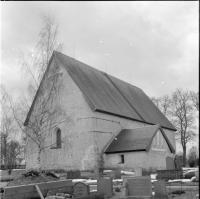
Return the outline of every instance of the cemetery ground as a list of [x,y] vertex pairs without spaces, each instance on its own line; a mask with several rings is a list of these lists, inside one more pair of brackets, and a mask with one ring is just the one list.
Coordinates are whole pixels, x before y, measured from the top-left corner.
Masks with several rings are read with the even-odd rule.
[[[199,182],[194,182],[193,183],[191,179],[184,179],[180,180],[179,179],[175,180],[170,180],[166,183],[166,187],[168,199],[194,199],[198,198],[196,196],[199,192]],[[37,171],[34,176],[30,173],[32,172],[28,172],[27,171],[26,176],[20,174],[15,177],[15,180],[9,182],[7,181],[3,181],[2,183],[2,179],[1,177],[0,187],[11,186],[18,186],[24,184],[35,184],[43,182],[58,181],[66,180],[67,176],[68,178],[67,173],[59,173],[55,174],[54,172],[50,172],[42,173],[42,175],[37,175]],[[81,176],[76,176],[79,178],[75,179],[72,179],[73,185],[74,185],[79,182],[89,185],[89,192],[94,195],[97,191],[97,180],[95,180],[93,174],[89,172],[84,172],[86,173],[81,173]],[[124,191],[123,180],[121,179],[116,179],[114,180],[113,181],[113,196],[107,197],[108,198],[118,199],[124,197],[120,197]],[[154,183],[156,180],[156,174],[151,174],[151,180],[152,192],[153,196],[150,198],[154,199]],[[101,172],[100,176],[105,178],[112,177],[113,177],[113,172],[108,170],[103,172],[103,177]],[[121,174],[122,178],[127,176],[134,177],[135,173],[134,172],[126,171],[121,171],[122,175]],[[96,197],[100,199],[100,196]],[[88,198],[84,197],[84,199]],[[91,199],[91,197],[87,197],[89,198]]]

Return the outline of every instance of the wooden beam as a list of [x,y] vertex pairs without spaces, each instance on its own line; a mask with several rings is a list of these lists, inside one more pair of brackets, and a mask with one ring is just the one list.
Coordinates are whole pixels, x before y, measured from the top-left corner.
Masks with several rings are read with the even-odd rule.
[[35,187],[41,199],[45,199],[44,198],[40,190],[40,189],[36,183]]

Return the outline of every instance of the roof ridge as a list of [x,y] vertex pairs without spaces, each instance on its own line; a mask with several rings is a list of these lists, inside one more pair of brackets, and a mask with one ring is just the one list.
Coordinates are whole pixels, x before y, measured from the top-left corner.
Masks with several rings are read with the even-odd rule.
[[[57,51],[55,51],[55,52],[67,57],[80,63],[89,67],[98,71],[102,73],[102,72],[105,73],[105,72],[91,66],[76,59],[62,53]],[[106,72],[106,74],[107,74],[107,73]]]

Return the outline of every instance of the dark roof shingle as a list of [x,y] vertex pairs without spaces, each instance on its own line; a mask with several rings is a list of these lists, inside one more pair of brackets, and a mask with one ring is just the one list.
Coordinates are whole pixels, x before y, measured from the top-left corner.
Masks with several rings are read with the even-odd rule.
[[118,153],[122,152],[141,151],[148,151],[151,145],[153,139],[158,129],[160,129],[169,147],[172,152],[175,152],[173,148],[165,134],[160,126],[161,125],[154,125],[150,126],[147,126],[139,128],[131,129],[123,129],[116,137],[107,148],[105,151],[105,153]]

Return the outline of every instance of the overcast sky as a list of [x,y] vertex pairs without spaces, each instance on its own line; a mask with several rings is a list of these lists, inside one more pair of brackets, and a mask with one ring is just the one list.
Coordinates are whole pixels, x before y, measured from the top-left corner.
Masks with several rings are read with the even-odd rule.
[[197,91],[199,79],[199,71],[198,67],[199,63],[199,1],[160,1],[148,2],[150,1],[114,2],[74,2],[70,1],[62,2],[51,1],[41,2],[14,2],[1,2],[1,82],[6,86],[7,90],[16,96],[22,90],[27,86],[27,80],[23,79],[20,73],[18,64],[20,51],[29,54],[34,48],[39,38],[38,34],[42,26],[39,15],[41,11],[48,12],[50,11],[55,12],[60,29],[59,42],[64,44],[63,53],[74,58],[74,45],[75,47],[75,58],[82,62],[134,85],[140,88],[149,96],[154,96],[158,97],[167,94],[169,94],[177,88],[187,89]]
[[19,89],[23,89],[25,85],[24,81],[21,77],[18,64],[20,50],[27,54],[35,47],[38,39],[38,34],[42,26],[40,16],[39,18],[40,11],[51,11],[55,12],[60,28],[59,42],[64,44],[63,53],[74,58],[74,45],[75,47],[75,58],[91,66],[132,84],[140,88],[149,96],[161,96],[165,94],[169,94],[177,88],[183,88],[197,91],[199,78],[198,60],[199,28],[198,20],[199,18],[198,1],[160,1],[151,2],[147,1],[117,2],[74,2],[70,1],[62,2],[26,2],[1,2],[1,81],[10,92],[17,93]]

